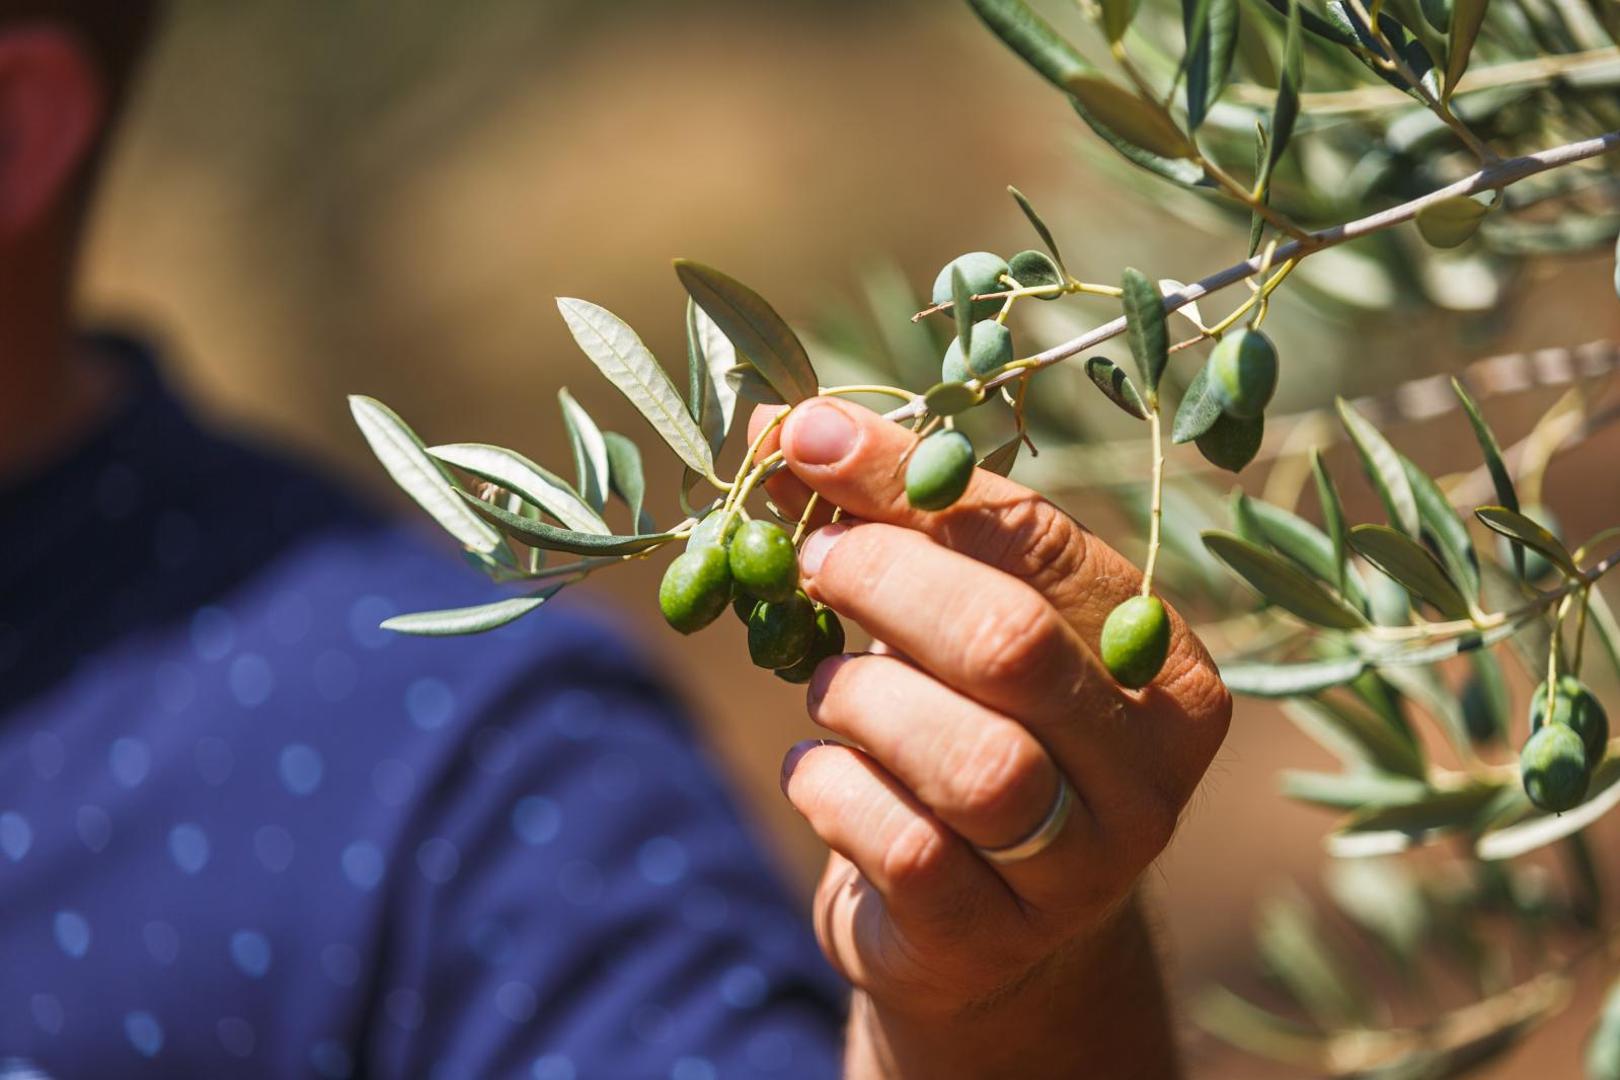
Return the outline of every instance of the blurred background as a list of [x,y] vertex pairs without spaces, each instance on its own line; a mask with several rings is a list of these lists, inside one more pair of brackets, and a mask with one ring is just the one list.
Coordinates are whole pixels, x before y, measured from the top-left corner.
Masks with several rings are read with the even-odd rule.
[[[517,448],[566,475],[570,458],[554,395],[567,385],[606,427],[645,436],[644,425],[572,345],[551,298],[585,296],[628,319],[684,386],[683,295],[669,267],[672,256],[699,258],[750,282],[795,323],[835,331],[879,281],[926,291],[939,265],[964,250],[1014,251],[1035,244],[1004,186],[1018,184],[1045,213],[1079,276],[1111,282],[1125,263],[1188,281],[1240,257],[1244,230],[1173,202],[1155,180],[1122,178],[1071,114],[957,4],[818,0],[482,0],[477,4],[384,0],[179,1],[128,121],[95,222],[81,301],[87,319],[144,327],[170,348],[169,375],[210,419],[324,462],[382,500],[396,496],[352,426],[343,396],[359,391],[389,402],[431,442],[490,441]],[[1281,409],[1300,410],[1498,353],[1612,338],[1620,326],[1606,258],[1528,266],[1511,298],[1462,263],[1416,290],[1348,254],[1312,270],[1327,294],[1282,297],[1271,324],[1285,357]],[[1215,978],[1247,991],[1259,985],[1248,941],[1255,898],[1290,877],[1316,891],[1329,816],[1287,804],[1275,792],[1278,767],[1323,767],[1327,756],[1267,707],[1240,701],[1231,736],[1172,849],[1152,874],[1174,983],[1189,992]],[[580,592],[617,609],[686,690],[713,747],[794,879],[809,893],[822,853],[775,788],[780,753],[808,732],[800,692],[750,667],[734,623],[684,641],[658,626],[654,598],[660,562],[593,578]],[[1546,496],[1574,538],[1611,524],[1620,501],[1619,438],[1604,430],[1555,466]],[[1573,1076],[1589,1007],[1566,1012],[1486,1076]],[[1438,473],[1475,465],[1461,419],[1449,415],[1391,431],[1405,452]],[[1487,407],[1506,444],[1519,438],[1566,385],[1495,398]],[[1142,555],[1135,527],[1081,489],[1063,501],[1133,557]],[[1279,1076],[1208,1040],[1192,1036],[1197,1076]],[[1022,345],[1048,344],[1114,314],[1104,309],[1029,323]],[[672,468],[653,467],[659,520],[675,520]],[[900,302],[881,314],[885,333],[925,336]],[[1107,421],[1076,418],[1076,432],[1108,438]],[[492,591],[469,570],[468,603]]]

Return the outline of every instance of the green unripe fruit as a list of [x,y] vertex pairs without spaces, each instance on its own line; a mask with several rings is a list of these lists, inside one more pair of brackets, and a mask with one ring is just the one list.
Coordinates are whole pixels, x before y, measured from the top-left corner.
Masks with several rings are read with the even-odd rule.
[[[960,256],[941,269],[933,285],[932,302],[937,305],[951,302],[953,298],[952,279],[952,268],[960,269],[971,294],[976,295],[1005,291],[1007,287],[999,278],[1010,271],[1008,263],[997,255],[987,252],[974,252]],[[974,320],[986,319],[995,315],[1004,304],[1000,299],[974,301],[971,314]]]
[[[1557,571],[1557,567],[1536,549],[1524,545],[1523,550],[1524,580],[1532,582],[1543,581]],[[1562,541],[1561,525],[1550,509],[1542,506],[1521,506],[1520,511]],[[1509,569],[1515,565],[1512,550],[1514,546],[1505,536],[1497,535],[1498,560]]]
[[950,506],[963,494],[971,478],[976,462],[975,452],[969,439],[958,431],[939,431],[922,440],[915,448],[908,463],[905,479],[905,489],[908,501],[913,508],[924,510],[939,510]]
[[659,588],[659,606],[664,617],[671,627],[684,634],[691,634],[710,624],[726,607],[731,595],[731,576],[726,553],[720,548],[712,546],[688,550],[674,560],[667,569]]
[[1160,600],[1153,596],[1135,596],[1121,603],[1108,615],[1101,632],[1101,657],[1105,666],[1121,686],[1138,690],[1150,683],[1163,667],[1169,649],[1171,629],[1167,611]]
[[748,619],[748,646],[751,659],[757,666],[773,670],[790,667],[803,660],[810,650],[816,635],[816,612],[804,592],[797,592],[784,601],[759,603]]
[[1579,735],[1569,727],[1559,724],[1548,724],[1532,734],[1521,751],[1520,762],[1524,790],[1532,803],[1543,810],[1560,814],[1579,805],[1585,796],[1590,779],[1590,771],[1584,746]]
[[975,324],[972,331],[970,348],[967,357],[963,358],[960,338],[953,339],[946,351],[942,364],[942,380],[948,382],[964,382],[971,378],[983,378],[1004,365],[1012,362],[1015,357],[1011,332],[1003,325],[990,318]]
[[822,608],[815,613],[814,637],[809,650],[803,659],[792,665],[776,670],[775,675],[790,683],[801,684],[809,682],[821,661],[844,652],[846,639],[845,632],[837,615],[829,608]]
[[1261,415],[1275,392],[1278,376],[1278,358],[1274,346],[1262,331],[1241,329],[1227,334],[1215,347],[1209,359],[1209,377],[1228,414],[1241,419],[1252,419]]
[[[687,549],[712,546],[726,548],[742,524],[742,517],[736,513],[728,514],[721,510],[715,510],[702,519],[692,530],[687,541]],[[723,536],[721,530],[722,524],[725,528]]]
[[755,608],[761,602],[733,584],[732,609],[740,621],[746,624]]
[[1530,710],[1530,729],[1533,734],[1548,723],[1566,725],[1581,737],[1588,763],[1595,767],[1602,759],[1606,750],[1610,732],[1608,718],[1602,704],[1583,682],[1571,675],[1564,675],[1558,681],[1549,717],[1546,681],[1540,681],[1532,698]]
[[731,576],[744,591],[760,600],[783,602],[793,596],[798,584],[798,569],[796,552],[789,533],[771,522],[755,520],[745,523],[734,535],[728,550]]

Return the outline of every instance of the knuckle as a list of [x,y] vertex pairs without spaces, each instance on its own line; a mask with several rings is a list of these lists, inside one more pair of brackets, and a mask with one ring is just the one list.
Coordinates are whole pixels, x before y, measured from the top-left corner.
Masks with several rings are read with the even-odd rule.
[[892,888],[899,890],[924,890],[938,883],[948,866],[949,844],[943,832],[928,818],[914,817],[902,827],[887,846],[882,857],[881,872]]
[[1023,823],[1016,819],[1039,786],[1049,766],[1044,753],[1033,740],[1001,729],[1002,725],[992,725],[981,738],[970,741],[947,764],[945,800],[952,815],[960,818],[966,828],[987,833],[1020,827]]
[[1035,592],[1031,591],[1018,599],[998,604],[992,612],[982,617],[969,641],[968,667],[977,669],[991,683],[1015,683],[1039,679],[1055,668],[1060,652],[1067,644],[1055,614]]

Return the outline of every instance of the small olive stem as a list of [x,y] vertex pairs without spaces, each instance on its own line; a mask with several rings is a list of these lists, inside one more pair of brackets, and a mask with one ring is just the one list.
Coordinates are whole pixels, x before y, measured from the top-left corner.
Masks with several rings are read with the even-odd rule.
[[792,409],[792,405],[776,414],[751,442],[744,456],[721,510],[729,516],[734,514],[748,493],[744,486],[744,479],[755,467],[754,460],[765,439],[780,425]]
[[[1124,294],[1119,287],[1080,281],[1071,277],[1067,282],[1044,285],[1023,286],[1001,291],[972,295],[971,301],[1002,300],[1032,296],[1058,296],[1076,294],[1103,296],[1117,299]],[[920,310],[911,316],[911,322],[917,322],[929,316],[953,310],[954,301],[946,300]]]
[[1196,159],[1209,175],[1226,193],[1258,214],[1274,228],[1297,240],[1303,240],[1308,234],[1298,225],[1271,207],[1268,202],[1257,193],[1241,183],[1220,168],[1217,164],[1200,154]]
[[1572,674],[1579,677],[1582,669],[1584,650],[1584,643],[1588,613],[1590,592],[1593,586],[1588,584],[1578,592],[1579,602],[1575,634],[1574,654],[1571,666]]
[[1141,596],[1151,596],[1154,575],[1161,542],[1161,526],[1163,499],[1164,454],[1163,450],[1161,413],[1156,403],[1149,413],[1148,421],[1150,426],[1152,450],[1152,474],[1148,550],[1144,566]]
[[[1448,199],[1506,187],[1529,177],[1605,154],[1620,146],[1620,130],[1496,162],[1430,193],[1349,222],[1310,233],[1302,240],[1292,240],[1278,246],[1274,256],[1286,260],[1300,260],[1312,254],[1410,222],[1420,211]],[[1038,369],[1075,357],[1125,332],[1126,319],[1121,315],[1081,335],[1043,351],[985,381],[984,389],[994,389],[1027,371]],[[1162,303],[1169,313],[1264,271],[1260,255],[1235,264],[1167,294]],[[918,400],[884,414],[887,420],[913,419],[924,410]]]
[[810,519],[820,500],[819,492],[812,492],[799,519],[792,537],[792,543],[795,548],[799,546],[807,529]]
[[901,399],[909,402],[921,396],[913,392],[897,387],[875,384],[852,384],[832,387],[822,387],[818,389],[819,396],[845,396],[863,394],[884,395]]

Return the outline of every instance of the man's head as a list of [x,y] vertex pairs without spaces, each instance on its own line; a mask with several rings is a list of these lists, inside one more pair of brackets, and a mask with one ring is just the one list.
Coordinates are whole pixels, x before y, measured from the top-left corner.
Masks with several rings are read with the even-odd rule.
[[0,245],[10,246],[23,238],[70,223],[61,219],[76,216],[96,161],[146,45],[157,0],[0,0]]

